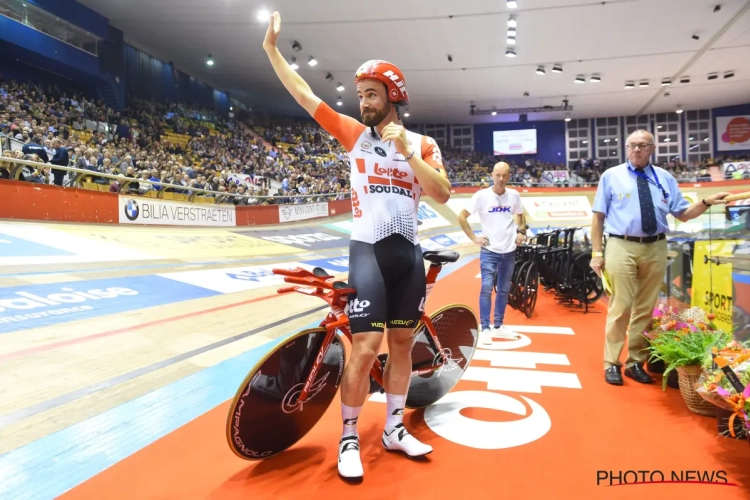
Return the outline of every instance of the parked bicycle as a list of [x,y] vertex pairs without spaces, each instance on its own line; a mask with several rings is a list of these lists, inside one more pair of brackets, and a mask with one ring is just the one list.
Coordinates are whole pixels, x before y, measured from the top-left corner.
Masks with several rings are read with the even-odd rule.
[[[248,460],[262,460],[280,453],[294,445],[312,429],[329,406],[339,388],[345,364],[345,349],[339,331],[351,342],[352,338],[349,326],[347,297],[356,291],[345,282],[337,281],[322,268],[308,270],[298,268],[291,270],[273,269],[274,274],[285,276],[285,282],[301,285],[279,288],[278,293],[296,292],[324,299],[331,307],[321,326],[298,332],[278,345],[254,366],[240,386],[231,404],[226,423],[226,436],[231,449],[238,457]],[[424,314],[415,327],[411,379],[405,407],[413,409],[425,407],[437,402],[456,385],[472,360],[478,339],[478,320],[473,310],[465,305],[456,304],[443,307],[428,316]],[[423,258],[430,262],[426,276],[427,298],[444,264],[454,262],[460,257],[456,251],[423,251]],[[387,353],[378,356],[370,372],[370,393],[383,392],[383,374]]]

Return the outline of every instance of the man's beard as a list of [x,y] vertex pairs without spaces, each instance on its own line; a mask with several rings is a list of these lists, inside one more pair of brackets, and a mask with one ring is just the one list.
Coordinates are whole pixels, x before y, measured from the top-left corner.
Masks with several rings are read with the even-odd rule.
[[374,127],[380,124],[387,115],[387,111],[380,111],[371,107],[368,114],[365,114],[365,112],[362,112],[362,120],[365,125],[369,127]]

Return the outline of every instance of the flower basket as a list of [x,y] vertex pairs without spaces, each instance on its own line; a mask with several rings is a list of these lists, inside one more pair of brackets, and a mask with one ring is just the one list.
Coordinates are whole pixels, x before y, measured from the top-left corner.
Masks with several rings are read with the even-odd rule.
[[690,410],[698,414],[712,417],[716,416],[716,405],[704,399],[695,389],[703,373],[702,367],[694,364],[689,366],[678,366],[676,369],[678,373],[680,390],[682,397]]

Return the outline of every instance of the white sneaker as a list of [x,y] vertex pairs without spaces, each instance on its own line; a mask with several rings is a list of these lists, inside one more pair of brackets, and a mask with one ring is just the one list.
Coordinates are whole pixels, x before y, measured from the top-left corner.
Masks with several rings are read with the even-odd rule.
[[398,424],[389,431],[384,430],[382,437],[382,442],[386,450],[391,451],[401,451],[412,457],[417,457],[427,455],[433,451],[432,447],[419,441],[415,438],[404,428],[403,424]]
[[338,471],[341,476],[347,478],[359,478],[363,476],[363,469],[360,456],[360,451],[359,438],[356,436],[349,436],[341,439],[339,446],[338,459]]
[[483,345],[492,345],[493,341],[492,340],[492,334],[489,328],[482,329],[479,335],[479,343]]
[[516,340],[520,338],[520,335],[504,326],[500,326],[499,328],[493,328],[492,332],[492,336],[497,338],[509,340]]

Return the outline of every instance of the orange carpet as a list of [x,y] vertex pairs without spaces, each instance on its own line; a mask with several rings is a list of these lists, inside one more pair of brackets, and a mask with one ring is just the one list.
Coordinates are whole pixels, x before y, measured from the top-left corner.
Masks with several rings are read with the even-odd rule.
[[[576,335],[528,334],[533,343],[517,351],[566,354],[570,366],[538,364],[537,370],[575,374],[580,382],[581,389],[544,387],[541,393],[489,391],[523,401],[522,396],[534,401],[549,414],[552,429],[534,442],[506,449],[478,449],[454,443],[433,432],[423,419],[424,410],[406,412],[405,425],[418,437],[436,449],[424,462],[385,452],[379,440],[385,416],[385,404],[367,401],[359,421],[365,477],[360,485],[347,484],[338,477],[336,465],[337,445],[341,430],[339,400],[335,400],[318,426],[291,450],[263,462],[244,462],[229,451],[224,432],[228,402],[218,407],[107,470],[64,495],[65,499],[238,499],[335,498],[342,494],[364,499],[431,498],[529,498],[613,499],[649,496],[660,500],[698,498],[717,495],[724,499],[750,498],[750,446],[746,442],[716,436],[716,419],[690,413],[677,390],[662,391],[660,384],[644,386],[627,379],[623,387],[608,386],[603,379],[603,326],[606,313],[585,315],[559,306],[549,293],[541,292],[532,320],[508,308],[506,324],[520,325],[571,326]],[[466,302],[478,312],[478,260],[440,281],[428,303],[430,311],[452,302]],[[640,479],[646,470],[646,479],[659,480],[658,470],[670,481],[674,472],[686,479],[698,480],[701,474],[723,471],[728,484],[635,484],[610,486],[608,479],[597,485],[598,470],[623,474],[632,470]],[[490,422],[514,421],[520,417],[508,412],[474,408],[461,410],[463,416]],[[461,381],[454,391],[488,391],[488,383]],[[471,367],[490,367],[490,361],[475,360]],[[623,480],[634,481],[632,472]]]

